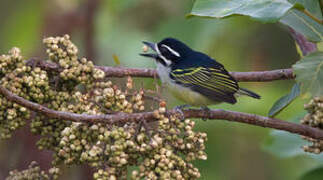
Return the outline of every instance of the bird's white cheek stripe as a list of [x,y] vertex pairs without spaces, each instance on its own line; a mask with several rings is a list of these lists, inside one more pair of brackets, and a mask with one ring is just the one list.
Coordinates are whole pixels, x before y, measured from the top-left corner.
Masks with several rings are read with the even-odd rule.
[[178,57],[180,57],[180,54],[168,46],[164,44],[161,45],[166,48],[174,55]]
[[155,47],[155,48],[159,57],[163,59],[167,66],[170,66],[171,65],[171,61],[166,59],[160,52],[158,46],[156,42]]

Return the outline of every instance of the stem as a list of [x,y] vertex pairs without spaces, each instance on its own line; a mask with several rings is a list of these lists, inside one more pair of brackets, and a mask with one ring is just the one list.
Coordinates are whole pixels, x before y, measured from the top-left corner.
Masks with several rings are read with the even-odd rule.
[[318,19],[318,18],[313,15],[308,11],[305,9],[301,10],[302,12],[315,21],[320,24],[323,24],[323,20]]
[[[291,133],[298,134],[316,139],[323,140],[323,131],[316,128],[311,127],[304,125],[283,121],[278,119],[261,116],[253,114],[223,110],[219,109],[209,110],[206,114],[204,110],[190,109],[182,110],[184,118],[197,118],[217,120],[225,120],[249,124],[262,127],[271,128],[287,131]],[[134,113],[130,114],[124,113],[113,114],[111,115],[95,115],[79,114],[67,112],[53,110],[41,105],[27,100],[12,93],[5,88],[0,85],[0,93],[5,96],[8,100],[16,103],[29,109],[29,110],[41,113],[47,117],[52,118],[63,120],[68,120],[76,122],[98,122],[110,124],[123,124],[129,122],[134,122],[138,123],[142,121],[154,121],[159,120],[155,118],[155,117],[153,112]],[[167,113],[171,115],[176,115],[181,114],[176,110],[171,110]]]
[[[293,71],[290,67],[289,69],[282,69],[267,71],[242,72],[230,72],[230,76],[231,74],[237,81],[252,82],[262,82],[278,80],[293,79],[296,77],[293,75]],[[98,66],[94,66],[99,69],[105,72],[105,77],[125,77],[129,76],[134,77],[144,77],[153,78],[158,77],[157,73],[155,69],[141,68],[132,68],[120,67]],[[59,65],[53,62],[45,61],[40,61],[33,59],[27,61],[27,65],[32,66],[36,66],[46,71],[52,71],[59,72],[63,70]]]

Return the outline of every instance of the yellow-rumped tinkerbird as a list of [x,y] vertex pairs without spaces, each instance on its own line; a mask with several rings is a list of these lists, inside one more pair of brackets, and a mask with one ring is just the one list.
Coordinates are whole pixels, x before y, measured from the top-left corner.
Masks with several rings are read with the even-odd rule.
[[169,89],[173,95],[189,105],[203,107],[207,108],[208,105],[217,104],[223,102],[225,102],[233,104],[237,102],[236,97],[239,95],[246,95],[257,99],[261,99],[259,95],[249,90],[242,88],[240,88],[237,82],[219,62],[200,52],[195,51],[179,40],[172,38],[166,38],[157,43],[154,43],[143,41],[144,44],[157,53],[141,53],[142,56],[153,58],[156,62],[157,68],[157,72],[163,84],[165,84]]

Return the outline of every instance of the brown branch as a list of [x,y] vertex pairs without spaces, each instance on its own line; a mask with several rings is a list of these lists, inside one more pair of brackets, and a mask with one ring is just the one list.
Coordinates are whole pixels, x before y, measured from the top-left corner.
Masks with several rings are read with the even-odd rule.
[[[291,68],[287,69],[282,69],[267,71],[242,72],[230,72],[231,75],[238,81],[250,82],[253,81],[257,82],[270,81],[278,80],[291,79],[295,78],[295,77]],[[100,69],[105,72],[106,77],[125,77],[129,76],[134,77],[150,77],[148,78],[158,77],[158,76],[155,69],[141,68],[131,68],[119,67],[99,66],[94,66],[99,69]],[[34,59],[32,59],[27,62],[28,65],[33,65],[41,68],[41,69],[59,72],[62,70],[58,64],[52,62],[46,61],[40,61],[36,63],[33,63]]]
[[[242,81],[249,82],[254,81],[258,82],[265,81],[270,81],[288,79],[293,79],[294,77],[292,69],[288,69],[282,69],[269,71],[265,71],[243,72],[230,72],[231,75],[238,81]],[[135,68],[115,67],[101,66],[97,66],[95,67],[104,71],[107,77],[123,77],[127,76],[138,77],[158,77],[156,70],[152,69]]]
[[289,28],[289,30],[292,36],[295,40],[296,42],[299,46],[301,50],[303,55],[305,56],[311,53],[316,51],[317,49],[317,48],[316,44],[311,42],[307,40],[305,36],[291,28]]
[[[271,81],[277,80],[292,79],[294,78],[293,72],[291,68],[289,69],[283,69],[267,71],[242,72],[230,72],[231,75],[238,81],[250,82],[252,81],[256,82]],[[127,76],[138,77],[159,77],[154,69],[133,68],[115,67],[100,66],[96,66],[96,68],[103,70],[106,74],[107,77],[123,77]]]
[[[207,113],[203,110],[191,109],[183,110],[184,118],[200,118],[217,120],[226,120],[236,122],[244,123],[262,127],[271,128],[287,131],[291,133],[297,134],[317,139],[323,140],[323,131],[316,128],[311,127],[304,125],[288,122],[277,119],[251,114],[246,113],[223,110],[219,109],[211,110]],[[73,121],[78,122],[101,122],[110,124],[132,122],[140,122],[144,120],[148,122],[151,121],[155,121],[156,119],[153,112],[134,113],[130,114],[122,113],[110,115],[96,115],[78,114],[66,112],[52,110],[41,105],[27,100],[12,93],[5,88],[0,85],[0,93],[6,97],[10,101],[14,102],[31,110],[36,112],[41,113],[50,118]],[[179,113],[175,110],[172,110],[167,113],[174,115]]]

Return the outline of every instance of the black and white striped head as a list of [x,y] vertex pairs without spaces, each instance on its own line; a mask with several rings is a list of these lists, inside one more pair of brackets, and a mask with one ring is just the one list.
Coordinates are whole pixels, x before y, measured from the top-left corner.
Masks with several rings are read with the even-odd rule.
[[166,38],[161,41],[157,43],[153,43],[144,41],[143,43],[149,47],[156,52],[156,54],[148,53],[144,53],[140,54],[140,55],[153,58],[160,63],[165,66],[170,66],[179,61],[192,51],[188,46],[178,40],[177,40],[173,38]]

